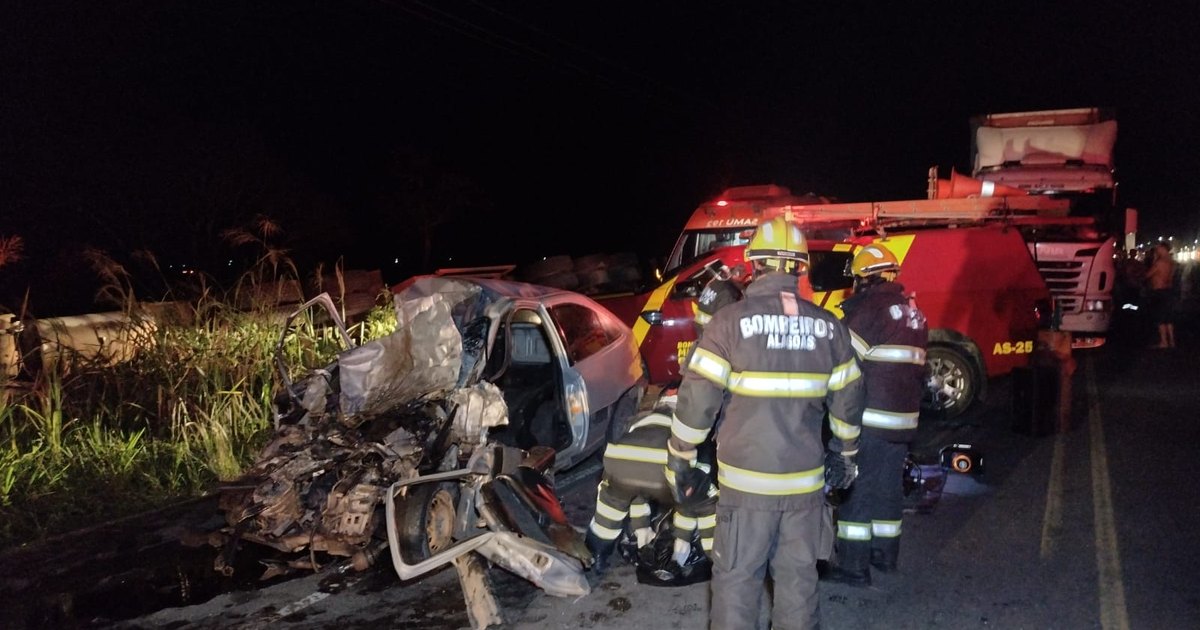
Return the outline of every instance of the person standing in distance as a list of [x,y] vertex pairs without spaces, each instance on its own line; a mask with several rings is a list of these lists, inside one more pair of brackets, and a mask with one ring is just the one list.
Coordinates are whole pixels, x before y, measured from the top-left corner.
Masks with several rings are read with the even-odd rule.
[[1158,334],[1158,344],[1150,347],[1158,349],[1175,348],[1174,319],[1175,300],[1174,295],[1175,271],[1176,267],[1169,243],[1160,240],[1154,247],[1154,257],[1146,276],[1149,292],[1150,313],[1156,325]]
[[827,578],[858,587],[871,584],[870,566],[884,572],[896,571],[901,531],[904,463],[917,428],[920,405],[925,386],[925,358],[928,336],[926,318],[896,279],[901,267],[895,255],[881,242],[865,246],[850,262],[855,294],[840,305],[862,370],[866,393],[858,458],[859,474],[853,488],[845,492],[838,509],[837,560]]
[[[801,297],[798,281],[809,268],[808,244],[798,226],[780,217],[760,225],[745,252],[755,275],[742,300],[719,308],[703,331],[685,369],[668,445],[667,475],[678,500],[703,488],[704,477],[696,468],[696,447],[707,438],[718,416],[722,418],[716,434],[718,486],[717,522],[712,557],[711,628],[739,630],[756,626],[768,571],[774,580],[772,624],[775,629],[816,627],[820,624],[817,563],[825,516],[824,486],[849,487],[856,473],[854,462],[860,430],[864,391],[848,330],[835,316]],[[831,435],[827,450],[822,441],[822,428],[827,416]]]

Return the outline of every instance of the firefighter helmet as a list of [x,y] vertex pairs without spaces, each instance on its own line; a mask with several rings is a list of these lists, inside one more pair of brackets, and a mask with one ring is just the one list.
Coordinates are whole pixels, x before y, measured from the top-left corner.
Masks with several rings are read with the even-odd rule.
[[897,258],[888,248],[878,242],[866,246],[854,257],[851,263],[851,272],[854,277],[868,277],[890,272],[895,273],[899,271],[900,266]]
[[745,251],[745,259],[772,271],[781,271],[797,275],[807,270],[809,263],[809,253],[806,239],[799,226],[781,216],[759,225]]

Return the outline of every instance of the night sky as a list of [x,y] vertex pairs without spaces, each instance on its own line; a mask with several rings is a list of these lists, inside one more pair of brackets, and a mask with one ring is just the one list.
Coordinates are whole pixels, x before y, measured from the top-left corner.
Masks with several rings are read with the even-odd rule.
[[380,0],[6,2],[0,12],[0,236],[18,234],[26,241],[23,261],[0,269],[0,308],[17,309],[27,287],[39,314],[89,310],[97,279],[78,254],[93,246],[142,271],[132,252],[151,250],[172,273],[183,263],[217,275],[253,255],[222,242],[220,233],[265,214],[282,226],[279,238],[302,268],[342,257],[351,268],[382,268],[391,282],[423,269],[421,216],[436,218],[429,266],[521,262],[548,255],[633,251],[645,257],[665,255],[694,206],[730,185],[773,183],[849,201],[924,197],[927,168],[970,170],[968,117],[981,113],[1094,106],[1114,107],[1119,123],[1116,160],[1121,204],[1141,209],[1143,236],[1168,232],[1193,238],[1200,227],[1200,10],[1188,1],[1155,7],[1137,2],[1032,3],[986,2],[607,2]]

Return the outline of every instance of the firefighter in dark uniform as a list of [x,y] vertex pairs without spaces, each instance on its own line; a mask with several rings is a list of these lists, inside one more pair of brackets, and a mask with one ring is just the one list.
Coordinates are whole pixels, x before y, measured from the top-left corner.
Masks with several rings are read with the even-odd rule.
[[723,264],[719,264],[712,271],[714,277],[707,282],[693,306],[694,321],[697,337],[701,334],[703,327],[711,321],[713,314],[723,306],[739,301],[743,296],[746,281],[744,268],[739,264],[731,268]]
[[[808,270],[807,244],[799,227],[780,217],[760,225],[747,248],[746,257],[754,266],[754,278],[741,301],[725,306],[714,314],[691,356],[682,381],[669,444],[668,475],[674,477],[673,486],[682,496],[701,484],[704,476],[695,469],[697,446],[707,439],[717,417],[723,417],[715,435],[719,498],[712,560],[711,621],[712,628],[754,628],[768,571],[774,579],[772,626],[778,630],[819,626],[817,562],[824,530],[825,486],[848,487],[856,474],[854,462],[861,425],[863,390],[858,365],[846,327],[835,316],[801,297],[798,280]],[[827,417],[832,436],[827,447],[822,442],[822,426]]]
[[[681,567],[688,559],[695,538],[706,554],[712,548],[715,519],[716,487],[709,483],[700,496],[676,506],[672,491],[663,475],[663,469],[667,462],[667,444],[671,431],[671,419],[676,398],[669,390],[658,402],[653,412],[640,414],[624,435],[605,447],[602,479],[598,487],[595,513],[584,539],[595,560],[592,570],[599,574],[604,573],[619,538],[627,523],[640,549],[650,543],[654,535],[651,525],[652,503],[661,509],[673,509],[674,559]],[[710,470],[711,453],[700,464]]]
[[880,242],[864,247],[850,262],[855,284],[854,295],[841,304],[865,381],[866,396],[858,458],[859,475],[852,489],[844,493],[838,509],[837,562],[827,576],[832,580],[858,586],[870,585],[870,566],[887,573],[896,570],[901,531],[904,463],[917,428],[920,405],[925,385],[925,355],[928,333],[925,317],[896,280],[900,267],[897,257]]

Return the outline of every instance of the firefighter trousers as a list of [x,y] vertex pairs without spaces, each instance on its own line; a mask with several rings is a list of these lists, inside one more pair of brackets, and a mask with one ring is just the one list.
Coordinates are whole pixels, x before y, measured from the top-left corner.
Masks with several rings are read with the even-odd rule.
[[630,530],[651,526],[651,507],[638,493],[606,478],[601,481],[598,487],[595,514],[589,526],[590,531],[600,539],[606,541],[615,541],[620,535],[628,517]]
[[712,570],[710,627],[714,630],[742,630],[757,627],[764,594],[764,580],[768,573],[772,576],[774,600],[771,615],[771,627],[776,630],[816,628],[820,626],[817,563],[825,512],[824,505],[816,500],[810,507],[785,511],[749,509],[718,504]]
[[857,460],[860,473],[849,490],[844,492],[837,513],[837,565],[844,570],[856,574],[868,573],[873,553],[877,564],[893,567],[897,564],[900,541],[903,504],[903,484],[904,462],[908,452],[908,444],[891,442],[864,431],[860,439]]

